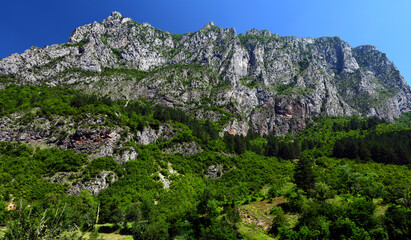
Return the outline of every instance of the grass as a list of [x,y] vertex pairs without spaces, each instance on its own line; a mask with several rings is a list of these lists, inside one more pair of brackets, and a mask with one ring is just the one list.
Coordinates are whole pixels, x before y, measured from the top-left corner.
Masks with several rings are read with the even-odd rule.
[[3,238],[5,234],[7,228],[3,226],[1,227],[0,228],[0,238]]
[[240,206],[239,210],[242,220],[238,227],[240,232],[244,237],[244,239],[274,239],[268,235],[267,232],[270,228],[273,220],[273,216],[270,213],[271,208],[276,205],[284,201],[284,199],[280,200],[280,198],[276,198],[271,202],[268,200],[259,201],[244,205]]
[[[373,202],[376,206],[376,208],[374,214],[374,215],[378,217],[379,216],[384,215],[386,210],[387,210],[388,206],[383,204],[383,199],[381,198],[375,198],[374,197]],[[344,203],[344,198],[341,196],[337,195],[332,199],[328,199],[327,201],[332,204],[337,205],[341,205],[343,201]]]
[[[115,233],[99,233],[99,237],[105,240],[133,240],[133,239],[132,235],[122,235],[117,232],[113,232]],[[4,237],[7,227],[0,227],[0,238]],[[84,239],[89,239],[90,233],[91,232],[86,232],[84,235]]]
[[[286,202],[285,196],[281,196],[271,199],[267,199],[240,206],[239,210],[242,220],[237,226],[241,235],[246,239],[277,239],[269,236],[268,232],[272,226],[273,216],[270,212],[274,206],[278,206]],[[296,225],[300,216],[297,214],[289,213],[285,213],[286,221],[287,219],[288,226],[293,227]]]
[[382,198],[377,198],[379,199],[373,199],[373,203],[377,205],[377,207],[374,213],[376,215],[374,216],[379,216],[384,215],[386,210],[387,210],[388,206],[382,204],[383,200]]
[[[100,237],[105,240],[133,240],[133,239],[132,235],[121,235],[118,233],[99,233],[99,237]],[[90,234],[89,232],[84,235],[84,236],[87,240]]]
[[267,199],[262,201],[254,202],[250,204],[244,205],[239,207],[239,210],[242,217],[242,221],[248,223],[254,223],[256,224],[264,230],[268,230],[270,227],[274,216],[270,215],[270,213],[271,208],[276,204],[274,203],[269,203]]
[[238,230],[243,237],[243,239],[250,240],[270,240],[275,238],[270,237],[267,233],[254,223],[242,223],[238,225]]
[[[113,232],[109,233],[103,233],[99,232],[99,236],[106,240],[131,240],[133,239],[132,235],[124,235],[119,233],[120,229],[118,229]],[[113,224],[97,224],[96,226],[97,228],[104,227],[112,228],[115,225]],[[131,227],[132,225],[133,224],[129,222],[127,227]]]
[[273,217],[270,213],[272,208],[281,204],[285,202],[285,198],[282,196],[279,197],[276,197],[270,200],[266,199],[261,201],[257,201],[252,203],[240,206],[239,209],[240,214],[242,217],[242,222],[246,222],[250,223],[253,222],[266,231],[270,229]]

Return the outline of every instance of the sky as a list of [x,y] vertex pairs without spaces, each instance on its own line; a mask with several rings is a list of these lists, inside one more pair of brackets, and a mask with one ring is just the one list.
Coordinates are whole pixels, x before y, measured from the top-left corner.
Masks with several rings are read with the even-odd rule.
[[99,22],[108,17],[112,11],[120,11],[123,16],[132,18],[136,22],[148,22],[153,26],[162,30],[177,33],[195,32],[212,20],[219,27],[228,28],[234,27],[238,33],[244,33],[249,29],[268,30],[281,36],[311,37],[338,36],[353,47],[361,45],[374,45],[382,52],[386,53],[389,59],[395,64],[406,81],[411,85],[411,21],[411,0],[347,0],[343,1],[329,0],[216,0],[66,0],[18,0],[8,1],[4,0],[1,5],[0,16],[0,58],[4,58],[13,53],[21,53],[32,46],[42,47],[58,43],[65,43],[75,28],[95,21]]

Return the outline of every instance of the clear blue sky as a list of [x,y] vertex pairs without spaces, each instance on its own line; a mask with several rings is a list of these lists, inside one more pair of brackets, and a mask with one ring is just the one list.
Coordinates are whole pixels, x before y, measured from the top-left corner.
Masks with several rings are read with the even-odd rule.
[[147,22],[159,29],[176,33],[194,32],[203,27],[207,22],[212,21],[218,26],[226,28],[235,27],[238,33],[243,33],[248,29],[254,28],[262,30],[266,29],[281,36],[313,37],[332,36],[339,36],[353,47],[366,44],[373,45],[386,54],[393,61],[407,81],[411,84],[411,0],[347,0],[343,1],[325,0],[255,0],[251,1],[239,0],[149,0],[143,1],[137,0],[14,0],[12,1],[2,1],[0,15],[0,58],[4,58],[13,53],[21,53],[32,46],[42,47],[56,43],[64,43],[76,27],[96,21],[100,21],[109,16],[112,11],[116,10],[138,22]]

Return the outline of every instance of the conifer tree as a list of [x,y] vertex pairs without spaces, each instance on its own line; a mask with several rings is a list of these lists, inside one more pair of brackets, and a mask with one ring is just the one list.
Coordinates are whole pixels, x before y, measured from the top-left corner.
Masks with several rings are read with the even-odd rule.
[[303,190],[308,194],[310,194],[311,190],[314,188],[315,184],[315,178],[316,176],[313,168],[314,162],[312,159],[313,158],[302,156],[299,160],[295,169],[294,174],[294,180],[297,187]]

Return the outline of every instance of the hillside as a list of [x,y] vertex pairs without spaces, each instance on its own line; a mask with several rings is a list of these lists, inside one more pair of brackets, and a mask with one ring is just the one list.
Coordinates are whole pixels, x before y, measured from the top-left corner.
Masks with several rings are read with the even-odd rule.
[[[81,239],[75,230],[77,225],[83,231],[91,231],[100,225],[100,232],[117,232],[133,235],[134,239],[235,239],[239,238],[256,239],[275,237],[290,239],[302,237],[340,239],[347,237],[405,239],[409,236],[410,194],[411,175],[409,170],[411,142],[410,116],[406,115],[394,125],[375,118],[346,117],[318,118],[298,135],[281,137],[270,135],[261,136],[251,131],[246,136],[229,134],[219,135],[220,122],[197,120],[178,109],[126,100],[112,100],[61,87],[11,86],[0,91],[2,107],[0,131],[1,140],[0,147],[0,192],[3,206],[0,217],[6,225],[5,239],[20,239],[24,236],[34,239],[42,238]],[[19,210],[5,210],[11,204]],[[42,232],[23,230],[36,229],[42,226]]]

